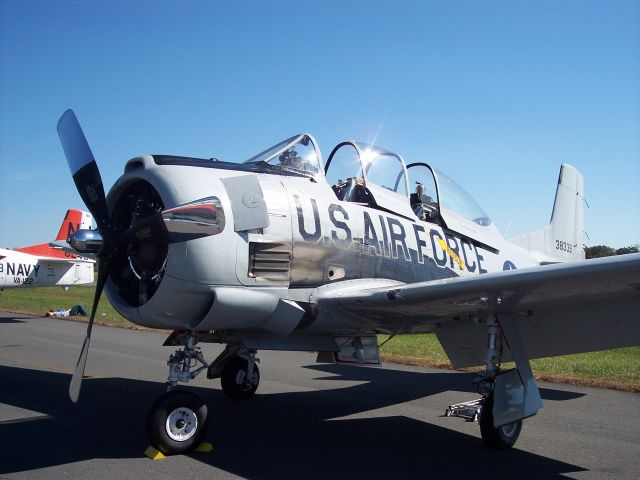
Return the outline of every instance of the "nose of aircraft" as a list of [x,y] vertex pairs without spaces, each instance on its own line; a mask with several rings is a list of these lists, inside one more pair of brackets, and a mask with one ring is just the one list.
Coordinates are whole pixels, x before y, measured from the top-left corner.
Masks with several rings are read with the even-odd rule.
[[[98,276],[91,315],[88,324],[86,336],[70,387],[70,397],[74,402],[78,400],[89,346],[92,327],[100,297],[109,277],[114,275],[116,266],[123,273],[122,268],[127,258],[130,268],[127,275],[138,278],[139,286],[136,290],[138,304],[146,303],[148,296],[147,287],[149,282],[156,282],[164,267],[162,262],[166,262],[166,251],[169,244],[207,236],[217,228],[215,218],[210,222],[194,221],[194,216],[186,214],[184,209],[165,215],[162,204],[143,205],[135,202],[141,198],[132,192],[134,204],[133,214],[129,216],[129,222],[117,224],[118,218],[109,211],[99,170],[85,136],[73,111],[67,109],[59,119],[57,129],[73,180],[81,197],[96,220],[103,239],[98,256]],[[207,210],[210,216],[215,211],[216,203],[203,198],[199,206],[199,211]],[[138,259],[137,268],[132,259]]]
[[[224,229],[225,223],[224,209],[219,198],[215,196],[206,197],[165,209],[165,202],[160,193],[172,187],[166,178],[149,175],[145,177],[146,170],[135,173],[140,177],[124,175],[125,181],[119,181],[109,194],[109,203],[111,214],[111,226],[115,232],[115,247],[117,254],[112,257],[111,280],[116,285],[119,295],[131,306],[137,307],[146,303],[156,291],[165,273],[171,244],[175,244],[218,234]],[[176,251],[185,250],[177,247]],[[172,198],[166,200],[172,202]]]

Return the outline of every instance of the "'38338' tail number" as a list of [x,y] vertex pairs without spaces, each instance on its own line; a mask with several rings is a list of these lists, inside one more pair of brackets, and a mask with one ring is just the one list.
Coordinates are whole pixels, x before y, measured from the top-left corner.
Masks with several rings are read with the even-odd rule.
[[569,253],[573,253],[572,252],[573,245],[570,243],[558,240],[555,240],[555,248],[558,250]]

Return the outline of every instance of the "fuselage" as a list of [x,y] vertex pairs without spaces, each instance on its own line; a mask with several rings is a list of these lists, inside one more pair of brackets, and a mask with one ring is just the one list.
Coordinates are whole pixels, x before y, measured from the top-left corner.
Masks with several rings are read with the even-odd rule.
[[[149,268],[147,272],[135,266],[143,263],[136,258],[123,261],[121,270],[107,283],[106,291],[110,301],[121,314],[133,322],[150,327],[201,330],[261,329],[275,308],[268,298],[293,300],[305,308],[307,314],[298,327],[312,334],[345,333],[364,328],[355,321],[338,327],[335,321],[323,321],[313,315],[314,295],[322,288],[340,282],[420,282],[538,265],[525,251],[505,241],[493,226],[467,225],[460,219],[458,232],[447,228],[443,221],[429,222],[420,220],[409,207],[409,198],[398,195],[389,201],[406,203],[400,215],[389,208],[377,208],[338,199],[330,185],[322,178],[267,172],[263,169],[228,163],[172,157],[145,156],[131,160],[108,196],[108,203],[114,217],[132,203],[126,199],[143,190],[155,198],[137,202],[162,204],[164,209],[213,195],[219,198],[224,214],[225,228],[218,234],[145,252],[144,257],[158,255],[159,259],[144,262]],[[249,195],[239,195],[225,186],[226,179],[238,177],[241,182],[257,179],[266,207],[269,225],[259,228],[237,229],[239,211],[252,203]],[[227,313],[237,306],[245,306],[246,318],[231,318]]]

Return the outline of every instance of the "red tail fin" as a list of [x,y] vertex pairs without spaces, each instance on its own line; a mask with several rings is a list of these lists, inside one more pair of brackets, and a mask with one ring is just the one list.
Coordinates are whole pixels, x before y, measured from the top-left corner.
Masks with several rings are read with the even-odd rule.
[[[88,229],[92,227],[92,217],[90,213],[75,209],[69,209],[66,214],[55,240],[61,240],[66,241],[69,236],[78,229]],[[14,249],[18,251],[38,256],[73,259],[76,255],[68,254],[61,250],[50,248],[48,243],[40,244]]]
[[55,240],[62,240],[66,241],[69,236],[77,230],[81,228],[82,218],[83,212],[79,210],[75,209],[69,209],[66,214]]

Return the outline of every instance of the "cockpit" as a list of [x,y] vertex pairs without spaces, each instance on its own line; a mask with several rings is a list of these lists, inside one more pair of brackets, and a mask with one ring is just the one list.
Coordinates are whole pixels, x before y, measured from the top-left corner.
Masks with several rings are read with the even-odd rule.
[[407,164],[400,155],[376,146],[353,141],[346,141],[339,144],[332,150],[323,170],[320,151],[314,138],[308,134],[299,134],[283,141],[249,159],[244,163],[258,165],[277,172],[298,174],[308,176],[318,182],[325,179],[338,200],[378,209],[406,217],[436,224],[476,237],[483,230],[476,227],[491,227],[486,236],[493,237],[496,232],[489,217],[472,197],[450,177],[422,162]]
[[325,166],[325,178],[339,200],[358,203],[367,206],[396,213],[410,218],[414,216],[409,203],[409,188],[406,164],[401,156],[376,146],[364,144],[359,142],[347,141],[339,144],[332,150]]
[[314,177],[322,172],[322,168],[320,151],[314,138],[308,134],[298,134],[287,139],[257,154],[244,162],[246,164],[254,164],[259,165],[276,170],[281,170],[309,175]]

